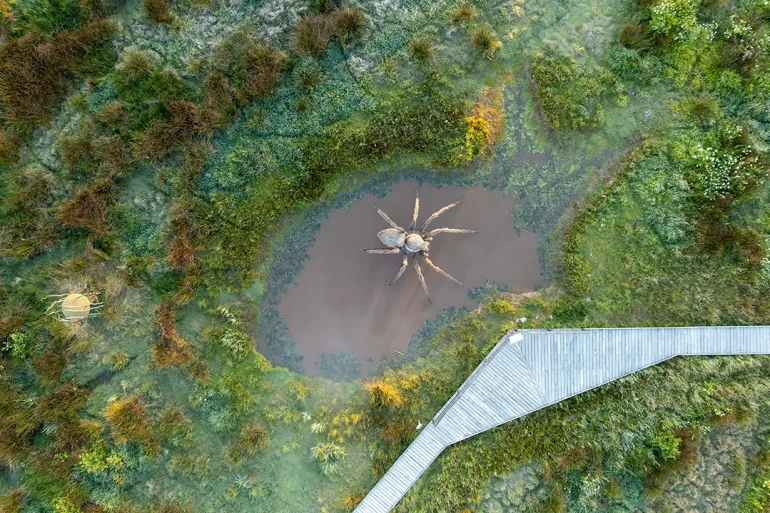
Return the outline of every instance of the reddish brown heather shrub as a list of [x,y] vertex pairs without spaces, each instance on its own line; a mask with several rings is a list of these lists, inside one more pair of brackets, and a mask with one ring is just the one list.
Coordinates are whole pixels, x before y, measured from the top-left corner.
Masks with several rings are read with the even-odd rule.
[[368,24],[368,21],[361,8],[348,6],[335,11],[333,15],[334,29],[334,33],[341,45],[346,46],[356,42],[364,36],[365,30]]
[[351,493],[347,493],[342,500],[343,505],[348,511],[352,511],[362,502],[363,498],[360,494]]
[[313,14],[302,17],[296,22],[293,40],[293,46],[296,52],[300,55],[320,56],[327,48],[330,38],[335,29],[335,18],[333,14]]
[[170,4],[169,0],[142,0],[142,6],[145,13],[150,20],[157,23],[171,23],[174,19],[174,15],[170,8]]
[[174,236],[168,248],[166,258],[168,262],[178,269],[188,269],[194,266],[195,262],[195,248],[192,241],[194,229],[193,221],[181,207],[170,223],[171,230]]
[[89,130],[84,130],[75,135],[64,137],[60,143],[62,159],[67,168],[72,169],[85,165],[93,159],[92,150],[92,136]]
[[13,178],[11,190],[5,199],[6,218],[0,230],[0,255],[14,258],[23,259],[42,251],[54,243],[58,235],[57,230],[58,223],[49,206],[52,201],[54,179],[51,173],[38,167],[27,167]]
[[112,431],[114,438],[120,443],[133,442],[141,443],[150,449],[154,449],[156,444],[151,435],[149,427],[147,408],[142,399],[136,396],[132,396],[123,400],[114,402],[107,405],[103,410],[103,414]]
[[4,342],[10,335],[24,326],[28,314],[32,312],[29,306],[23,303],[13,302],[9,300],[0,304],[0,342]]
[[88,390],[76,387],[70,384],[64,384],[61,388],[50,394],[41,397],[35,411],[35,418],[38,422],[53,423],[62,425],[73,422],[77,423],[77,415],[87,399],[89,394]]
[[271,93],[280,82],[286,62],[286,57],[284,53],[277,49],[257,44],[254,44],[246,54],[243,64],[246,76],[244,82],[240,88],[240,95],[243,100],[248,102]]
[[172,136],[173,128],[170,122],[163,120],[157,120],[137,138],[136,149],[138,155],[145,157],[158,159],[166,156],[174,150],[178,141]]
[[58,382],[67,363],[67,357],[63,351],[47,351],[38,355],[33,358],[33,366],[44,383],[51,384]]
[[102,235],[108,231],[109,227],[107,216],[107,206],[114,201],[117,189],[110,179],[99,179],[89,186],[76,191],[73,198],[59,207],[58,214],[62,224],[70,228],[83,228],[95,235]]
[[133,168],[134,160],[130,145],[119,135],[101,137],[93,141],[93,152],[96,159],[100,162],[99,167],[102,172],[106,174],[109,179],[115,178],[128,172]]
[[191,513],[191,509],[189,506],[180,504],[175,502],[165,501],[157,506],[151,509],[151,513]]
[[80,58],[111,36],[115,29],[114,23],[106,20],[98,20],[71,31],[62,31],[51,37],[36,33],[28,34],[20,38],[9,40],[0,50],[0,104],[8,122],[27,131],[40,123],[47,121],[61,96],[66,90],[67,84],[64,73],[74,68]]
[[236,107],[235,103],[236,93],[225,76],[220,71],[212,71],[206,77],[204,81],[204,104],[209,108],[216,110],[223,117],[221,122],[226,123],[232,119],[236,112]]
[[31,438],[26,430],[21,428],[20,418],[31,418],[30,407],[24,403],[20,394],[15,386],[6,381],[0,380],[0,465],[9,465],[20,462],[26,455],[28,446],[31,442]]
[[252,455],[258,450],[266,448],[269,442],[269,437],[267,432],[261,424],[257,423],[251,423],[243,426],[241,432],[237,441],[227,447],[225,452],[227,457],[233,464],[238,465],[241,463],[245,455]]
[[155,314],[155,325],[158,335],[153,351],[154,361],[162,368],[172,366],[183,366],[189,363],[194,359],[194,355],[187,341],[182,338],[177,332],[175,323],[176,311],[176,303],[173,301],[167,301],[157,306]]
[[128,120],[128,113],[125,102],[118,100],[114,100],[105,105],[96,115],[97,121],[111,128],[116,129],[122,128]]

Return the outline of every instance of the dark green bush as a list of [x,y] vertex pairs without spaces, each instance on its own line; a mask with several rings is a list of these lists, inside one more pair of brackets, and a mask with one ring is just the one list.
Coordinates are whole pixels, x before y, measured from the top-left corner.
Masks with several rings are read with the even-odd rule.
[[614,76],[609,72],[596,69],[580,68],[575,60],[547,46],[535,59],[531,66],[534,89],[540,111],[548,125],[554,129],[567,128],[583,130],[600,126],[604,121],[604,109],[598,101],[600,97],[615,81]]
[[431,39],[427,37],[422,36],[414,39],[411,44],[410,53],[413,59],[420,64],[425,64],[433,60],[435,53],[435,48]]
[[14,31],[20,35],[32,32],[39,32],[51,35],[62,30],[71,30],[77,27],[82,21],[81,8],[77,0],[20,0],[12,3],[12,10],[14,18]]
[[491,29],[487,27],[480,27],[474,31],[471,37],[471,42],[473,47],[478,53],[490,58],[502,47],[502,43],[496,33]]

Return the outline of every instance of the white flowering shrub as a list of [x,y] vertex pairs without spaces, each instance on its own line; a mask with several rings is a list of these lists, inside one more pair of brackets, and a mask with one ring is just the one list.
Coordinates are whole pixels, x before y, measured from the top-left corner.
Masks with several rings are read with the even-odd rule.
[[719,129],[708,133],[702,142],[697,143],[691,150],[690,155],[691,162],[694,173],[693,180],[696,190],[704,197],[711,200],[739,194],[749,186],[767,173],[759,156],[751,146],[743,141],[743,127],[734,124],[730,124]]
[[651,8],[651,14],[650,27],[652,31],[672,35],[677,40],[681,40],[686,39],[691,31],[698,25],[697,12],[700,2],[696,0],[664,0]]

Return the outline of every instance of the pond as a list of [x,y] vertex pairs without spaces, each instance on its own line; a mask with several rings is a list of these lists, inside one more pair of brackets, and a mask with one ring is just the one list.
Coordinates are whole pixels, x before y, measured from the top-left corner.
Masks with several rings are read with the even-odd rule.
[[[364,371],[371,369],[381,357],[405,351],[411,335],[447,307],[474,307],[475,303],[468,297],[467,290],[489,280],[506,285],[514,292],[530,291],[545,283],[538,256],[539,237],[533,232],[516,233],[511,213],[514,199],[482,188],[436,187],[406,181],[396,184],[385,198],[368,195],[343,210],[332,212],[324,222],[309,252],[310,258],[282,298],[278,308],[296,343],[295,351],[304,356],[303,365],[309,375],[316,375],[315,364],[324,353],[350,352],[358,358]],[[431,223],[431,228],[449,227],[479,230],[477,234],[438,234],[431,243],[430,255],[433,262],[466,286],[457,285],[421,263],[433,304],[428,302],[411,263],[402,277],[386,291],[386,287],[401,266],[401,255],[375,255],[362,252],[362,248],[383,247],[375,234],[388,226],[372,206],[378,206],[400,226],[409,227],[417,190],[420,197],[420,213],[418,225],[439,208],[462,198],[462,204],[447,211]]]

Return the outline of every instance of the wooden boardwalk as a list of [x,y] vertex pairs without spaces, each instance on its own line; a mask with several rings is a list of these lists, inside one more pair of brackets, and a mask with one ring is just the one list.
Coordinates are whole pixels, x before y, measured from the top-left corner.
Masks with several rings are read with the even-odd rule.
[[601,385],[676,356],[691,355],[713,355],[770,354],[770,326],[753,327],[626,328],[571,330],[526,330],[509,332],[492,350],[357,507],[354,513],[388,513],[447,446]]

